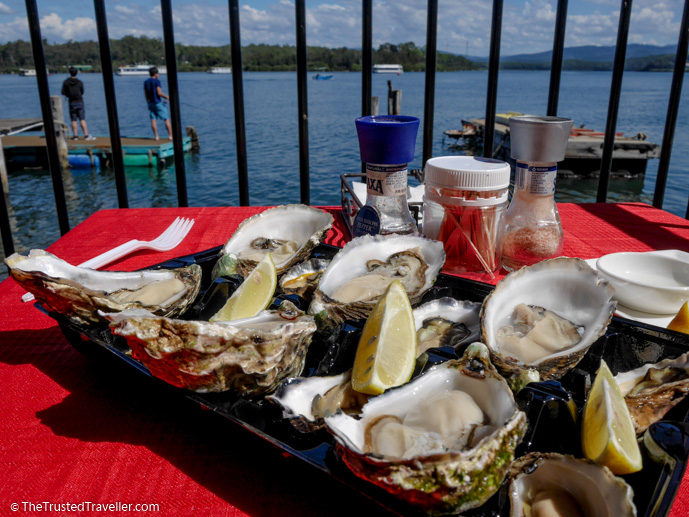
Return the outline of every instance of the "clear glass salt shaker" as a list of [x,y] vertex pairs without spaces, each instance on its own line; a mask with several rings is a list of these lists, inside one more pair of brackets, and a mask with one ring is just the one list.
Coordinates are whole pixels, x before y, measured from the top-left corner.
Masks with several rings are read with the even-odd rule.
[[502,262],[505,269],[513,271],[548,258],[560,256],[562,252],[563,234],[559,215],[554,197],[558,162],[564,160],[567,143],[573,122],[571,119],[557,117],[519,116],[510,118],[510,134],[511,156],[516,160],[514,192],[506,215]]

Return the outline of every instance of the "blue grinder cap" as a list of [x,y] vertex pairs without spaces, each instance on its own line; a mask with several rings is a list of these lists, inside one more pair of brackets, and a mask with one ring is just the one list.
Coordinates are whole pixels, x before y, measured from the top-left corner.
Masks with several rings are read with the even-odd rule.
[[388,165],[407,164],[413,160],[416,140],[419,124],[419,119],[411,116],[393,116],[370,116],[360,117],[355,120],[359,141],[361,160],[366,163]]

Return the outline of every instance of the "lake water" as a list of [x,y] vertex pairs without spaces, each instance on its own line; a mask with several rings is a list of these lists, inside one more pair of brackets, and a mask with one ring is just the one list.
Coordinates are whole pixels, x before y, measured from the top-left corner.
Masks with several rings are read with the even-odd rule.
[[[245,111],[250,197],[252,205],[270,205],[300,202],[296,73],[244,73]],[[189,205],[193,206],[222,206],[239,205],[231,74],[185,73],[178,75],[182,125],[197,127],[202,152],[185,156]],[[339,174],[360,171],[359,153],[354,121],[361,109],[361,74],[336,72],[330,81],[308,81],[308,95],[311,201],[312,205],[339,205]],[[47,247],[60,237],[50,175],[46,170],[24,170],[10,174],[10,208],[16,251]],[[672,74],[630,72],[625,73],[616,131],[631,135],[644,131],[650,141],[661,144]],[[488,72],[454,72],[437,74],[433,142],[433,156],[453,154],[442,131],[461,128],[461,118],[484,117]],[[558,115],[574,118],[575,124],[604,131],[606,121],[611,72],[563,72]],[[97,210],[118,207],[113,170],[68,170],[63,176],[72,228]],[[497,112],[515,111],[545,115],[550,72],[500,71]],[[678,119],[663,209],[684,217],[689,193],[689,98],[685,87]],[[130,207],[160,207],[177,205],[174,165],[164,169],[130,168],[126,174]],[[115,84],[122,136],[152,136],[142,85],[145,77],[115,77]],[[0,75],[1,106],[0,118],[41,117],[41,112],[35,78]],[[381,98],[381,112],[386,111],[387,81],[402,92],[402,113],[423,118],[424,73],[406,73],[400,76],[373,74],[373,94]],[[108,125],[101,74],[79,74],[85,85],[86,116],[91,134],[108,135]],[[640,201],[652,203],[658,159],[649,161],[645,179],[611,181],[609,201]],[[558,201],[595,201],[597,188],[596,180],[559,180],[556,194]],[[59,94],[65,73],[49,76],[51,94]],[[414,162],[409,166],[420,169],[422,157],[422,127],[419,132]],[[166,76],[160,76],[167,93]],[[162,137],[167,135],[159,122]]]

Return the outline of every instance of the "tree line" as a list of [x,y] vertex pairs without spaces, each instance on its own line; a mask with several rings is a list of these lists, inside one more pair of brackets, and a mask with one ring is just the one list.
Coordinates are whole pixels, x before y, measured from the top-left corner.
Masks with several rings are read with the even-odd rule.
[[[98,43],[94,41],[57,43],[49,43],[44,40],[43,44],[47,68],[53,72],[65,72],[69,66],[77,65],[91,67],[94,72],[101,72],[101,67]],[[163,65],[166,61],[163,41],[157,38],[126,36],[118,40],[109,41],[114,70],[119,66],[146,63],[153,65]],[[244,71],[296,71],[296,47],[284,45],[251,44],[242,48],[242,66]],[[206,71],[213,66],[231,66],[231,45],[217,46],[175,45],[179,71]],[[307,63],[310,70],[337,71],[361,71],[362,52],[356,49],[309,46],[307,50]],[[425,48],[417,46],[412,42],[397,44],[385,43],[372,51],[373,64],[402,64],[405,71],[424,71],[426,62]],[[0,45],[0,73],[17,73],[24,68],[35,68],[30,42],[19,40]],[[626,59],[625,70],[644,71],[673,70],[674,54]],[[438,71],[486,70],[488,64],[473,62],[462,56],[438,51],[436,63]],[[577,60],[564,60],[563,70],[612,71],[612,63]],[[550,70],[550,62],[535,63],[503,62],[499,68],[515,70]]]
[[[44,40],[43,44],[47,68],[53,72],[61,72],[74,65],[90,66],[94,72],[101,72],[101,67],[98,43],[94,41],[57,43],[49,43]],[[126,36],[118,40],[110,40],[110,50],[115,71],[118,66],[145,63],[162,66],[166,61],[163,40],[157,38]],[[242,47],[242,66],[244,71],[296,71],[296,46],[253,44]],[[205,71],[210,67],[231,65],[230,45],[218,46],[175,45],[179,71]],[[361,71],[362,51],[354,49],[309,46],[306,51],[309,70],[348,71]],[[425,49],[418,47],[412,42],[394,45],[387,43],[373,51],[373,64],[386,63],[403,64],[405,71],[423,71],[425,67]],[[30,42],[20,40],[0,45],[0,73],[15,73],[24,68],[35,68]],[[442,71],[475,70],[484,67],[461,56],[439,53],[437,60],[437,70]]]

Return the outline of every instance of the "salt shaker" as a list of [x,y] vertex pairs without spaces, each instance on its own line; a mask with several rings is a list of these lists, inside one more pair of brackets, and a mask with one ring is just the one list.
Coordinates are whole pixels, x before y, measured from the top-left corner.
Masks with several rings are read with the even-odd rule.
[[413,159],[416,140],[419,124],[419,118],[408,116],[365,116],[355,120],[359,140],[361,160],[366,163],[367,196],[366,205],[360,209],[355,218],[352,230],[354,236],[369,234],[409,234],[418,232],[417,225],[409,210],[407,200],[407,187],[408,165]]
[[563,238],[562,228],[554,197],[558,161],[564,160],[567,143],[573,122],[571,119],[547,116],[519,116],[510,118],[511,157],[516,160],[514,193],[507,211],[502,260],[504,269],[513,271],[546,259],[561,255]]

